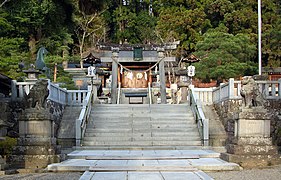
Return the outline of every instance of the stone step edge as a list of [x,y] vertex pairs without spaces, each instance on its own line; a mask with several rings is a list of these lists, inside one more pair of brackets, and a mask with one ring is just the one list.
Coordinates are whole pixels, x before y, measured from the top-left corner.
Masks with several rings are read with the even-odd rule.
[[185,155],[183,156],[86,156],[85,159],[88,160],[168,160],[185,159],[198,159],[201,157],[198,155]]
[[[197,149],[208,150],[209,148],[210,147],[206,147],[199,145],[201,146],[163,146],[128,146],[116,145],[112,146],[102,145],[89,146],[83,145],[85,146],[75,146],[71,148],[74,150],[94,150],[98,149],[107,150],[117,149],[134,150],[144,150],[148,149],[153,150],[160,150],[156,148],[159,148],[165,150],[192,150]],[[103,148],[105,149],[102,149]]]
[[91,166],[89,169],[90,172],[104,172],[121,171],[198,171],[198,169],[194,167],[190,166]]

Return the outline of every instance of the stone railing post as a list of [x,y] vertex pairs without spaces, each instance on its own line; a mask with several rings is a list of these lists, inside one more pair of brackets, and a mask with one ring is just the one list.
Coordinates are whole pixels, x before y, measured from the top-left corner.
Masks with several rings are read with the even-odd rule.
[[229,81],[228,97],[230,99],[232,99],[234,96],[234,78],[230,78]]
[[112,50],[112,72],[111,76],[112,74],[111,90],[111,98],[112,104],[116,104],[117,102],[117,87],[118,81],[117,83],[118,79],[118,65],[116,61],[118,61],[119,57],[119,49],[117,48],[113,49]]
[[281,79],[278,79],[278,97],[281,98]]
[[220,83],[219,90],[219,102],[221,102],[222,98],[222,85],[224,85],[224,83]]
[[17,86],[16,88],[17,81],[16,80],[12,80],[11,85],[11,90],[12,92],[11,97],[13,101],[16,100],[17,96]]
[[166,81],[165,74],[164,59],[163,60],[164,56],[164,48],[158,48],[158,60],[161,60],[159,64],[159,70],[160,82],[160,86],[161,100],[161,104],[166,104]]

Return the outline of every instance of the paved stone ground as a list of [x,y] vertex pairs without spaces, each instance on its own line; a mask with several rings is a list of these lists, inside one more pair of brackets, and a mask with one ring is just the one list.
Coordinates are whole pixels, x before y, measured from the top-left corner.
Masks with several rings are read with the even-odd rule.
[[[207,172],[208,175],[212,177],[216,180],[277,180],[281,178],[281,165],[276,165],[278,166],[273,166],[261,169],[253,169],[238,171],[234,171],[214,172]],[[0,176],[0,180],[58,180],[56,179],[63,180],[78,180],[83,173],[76,172],[72,173],[67,172],[69,173],[40,173],[22,174],[8,175]]]

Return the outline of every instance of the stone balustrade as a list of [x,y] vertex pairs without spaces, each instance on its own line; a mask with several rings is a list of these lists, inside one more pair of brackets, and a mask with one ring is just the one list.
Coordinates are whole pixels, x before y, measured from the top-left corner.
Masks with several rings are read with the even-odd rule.
[[[242,99],[241,94],[240,96],[241,85],[241,81],[236,81],[232,78],[231,77],[227,83],[221,83],[219,87],[213,88],[193,88],[194,93],[196,93],[197,97],[200,99],[203,104],[213,104],[221,102],[227,100],[237,100]],[[276,100],[281,99],[281,79],[277,80],[279,81],[256,81],[260,88],[260,92],[263,94],[265,99],[274,99]]]
[[[48,87],[49,91],[49,95],[47,99],[52,101],[63,105],[78,106],[82,106],[83,102],[86,97],[89,90],[67,90],[63,88],[61,88],[57,85],[52,83],[49,80]],[[29,82],[18,82],[14,79],[12,82],[12,99],[14,100],[24,98],[25,94],[28,95],[30,91],[30,90],[34,85],[37,81]]]

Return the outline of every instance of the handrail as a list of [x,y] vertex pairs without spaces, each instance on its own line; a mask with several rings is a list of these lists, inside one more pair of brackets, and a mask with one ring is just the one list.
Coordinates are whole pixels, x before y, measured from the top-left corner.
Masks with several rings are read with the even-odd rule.
[[92,91],[88,91],[86,98],[83,101],[83,106],[78,119],[76,121],[76,146],[82,146],[81,141],[83,138],[86,130],[86,126],[90,116],[92,105],[92,98],[93,94]]
[[203,146],[209,146],[209,120],[206,118],[205,117],[202,107],[200,99],[197,98],[195,93],[192,87],[191,87],[189,91],[189,100],[191,108],[195,118],[201,139]]
[[68,93],[66,89],[61,88],[57,85],[50,82],[50,80],[48,80],[48,84],[49,94],[48,99],[54,102],[55,102],[65,105],[67,104],[67,95]]
[[67,105],[74,106],[82,106],[84,101],[84,98],[85,100],[88,92],[88,90],[67,90]]
[[148,82],[148,86],[149,100],[149,104],[152,104],[152,99],[151,90],[151,86],[150,82]]
[[117,100],[117,104],[120,104],[120,100],[121,96],[120,98],[121,92],[121,84],[122,83],[118,82],[118,93]]

